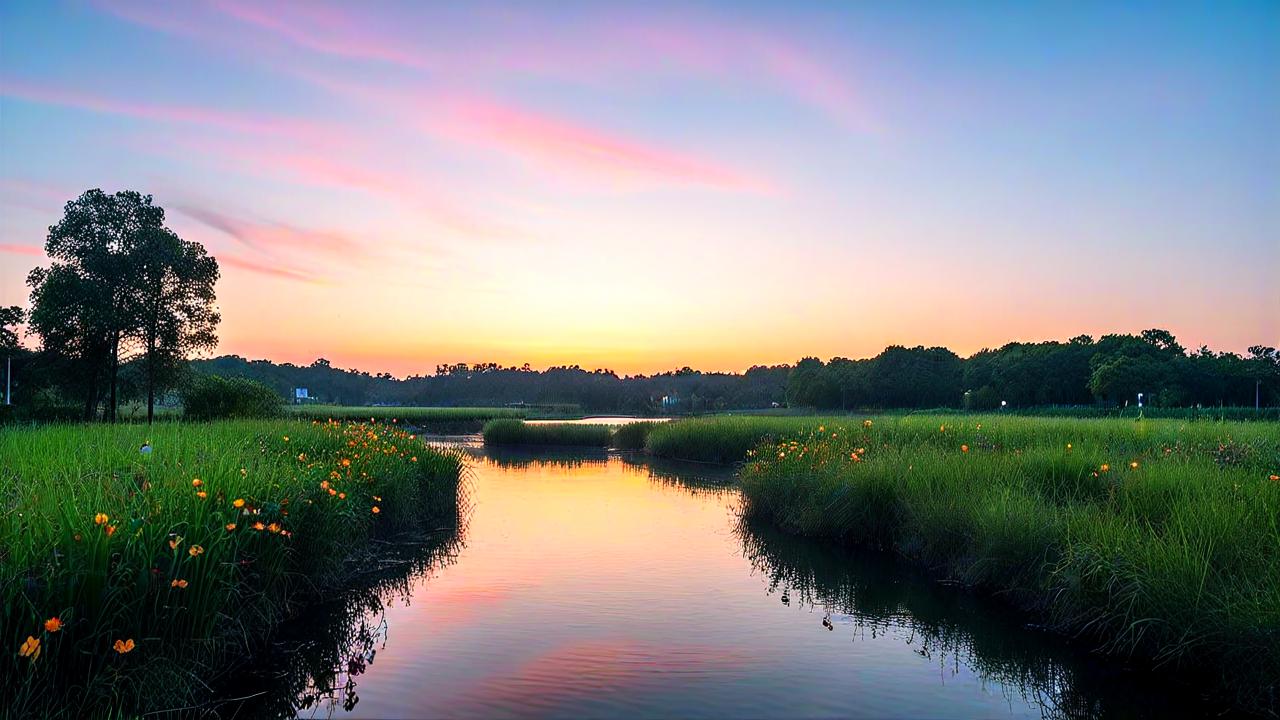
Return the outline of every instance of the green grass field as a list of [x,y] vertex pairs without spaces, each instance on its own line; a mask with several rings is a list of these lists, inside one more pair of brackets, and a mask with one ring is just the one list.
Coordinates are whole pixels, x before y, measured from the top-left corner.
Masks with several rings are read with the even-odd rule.
[[485,444],[490,446],[513,445],[538,445],[610,448],[621,450],[640,450],[644,448],[647,436],[655,425],[662,424],[651,421],[639,421],[615,426],[577,423],[545,423],[531,424],[512,419],[496,419],[485,424],[482,433]]
[[460,455],[429,449],[405,431],[382,424],[304,422],[283,420],[158,425],[68,426],[0,430],[0,496],[6,498],[0,528],[0,591],[5,609],[0,638],[7,645],[0,688],[12,714],[42,715],[54,704],[69,717],[110,707],[134,711],[177,706],[199,696],[207,672],[254,652],[295,604],[340,586],[373,550],[371,539],[421,528],[428,518],[456,520],[458,483],[464,470]]
[[[1152,657],[1156,662],[1216,669],[1220,687],[1234,690],[1248,706],[1275,711],[1280,662],[1280,426],[1267,423],[1191,423],[1169,420],[1070,420],[1015,417],[906,416],[893,418],[763,420],[754,426],[766,440],[748,452],[741,474],[748,516],[768,520],[792,533],[890,549],[947,579],[995,593],[1054,629],[1083,638],[1108,653]],[[733,457],[752,425],[736,419],[717,429],[715,420],[683,428],[677,423],[650,434],[650,447],[704,457]]]

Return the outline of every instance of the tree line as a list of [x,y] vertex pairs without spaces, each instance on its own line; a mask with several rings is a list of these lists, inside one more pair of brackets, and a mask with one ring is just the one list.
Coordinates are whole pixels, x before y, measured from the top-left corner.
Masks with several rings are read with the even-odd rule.
[[[336,368],[322,358],[306,366],[229,356],[187,362],[190,356],[216,348],[218,264],[199,243],[183,240],[164,225],[164,210],[136,191],[107,194],[95,188],[66,204],[61,221],[50,227],[44,248],[52,264],[30,271],[31,308],[0,307],[0,360],[11,359],[18,379],[16,400],[30,408],[56,408],[63,418],[72,402],[79,418],[115,420],[122,399],[145,399],[150,421],[159,395],[185,384],[193,374],[259,381],[283,398],[293,398],[294,388],[306,388],[311,398],[331,403],[435,406],[574,405],[586,412],[657,413],[705,412],[785,406],[826,410],[921,408],[995,409],[1052,406],[1121,406],[1138,403],[1156,407],[1280,405],[1280,355],[1274,347],[1257,345],[1244,355],[1201,348],[1188,352],[1168,330],[1030,343],[1014,342],[964,358],[945,348],[891,346],[871,359],[803,358],[794,365],[755,366],[743,373],[702,372],[688,367],[659,374],[622,376],[608,368],[589,370],[573,365],[538,370],[489,362],[440,364],[433,374],[404,378]],[[24,350],[14,329],[25,321],[39,348]]]

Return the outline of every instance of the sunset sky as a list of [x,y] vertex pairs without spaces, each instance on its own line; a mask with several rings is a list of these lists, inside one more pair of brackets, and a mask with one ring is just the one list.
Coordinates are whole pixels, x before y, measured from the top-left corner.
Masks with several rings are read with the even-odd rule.
[[1188,345],[1235,351],[1280,343],[1280,3],[1253,3],[581,3],[299,3],[270,8],[254,0],[143,3],[101,1],[0,3],[0,305],[28,303],[25,279],[64,203],[88,188],[150,192],[180,236],[203,243],[220,261],[221,353],[304,363],[322,355],[341,367],[428,374],[441,362],[576,364],[634,373],[680,367],[740,371],[753,364],[791,362],[804,355],[863,357],[892,344],[945,345],[962,354],[1003,343],[1166,327]]

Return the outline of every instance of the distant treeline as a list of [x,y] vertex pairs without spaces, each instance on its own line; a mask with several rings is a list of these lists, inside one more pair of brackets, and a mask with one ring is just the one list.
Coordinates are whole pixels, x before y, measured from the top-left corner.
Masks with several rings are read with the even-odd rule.
[[1013,343],[963,359],[948,349],[892,346],[873,358],[857,360],[804,358],[794,366],[753,367],[744,373],[705,373],[688,368],[654,375],[621,376],[608,369],[587,370],[573,366],[536,371],[528,367],[506,367],[492,363],[441,365],[434,375],[397,379],[389,375],[337,369],[321,358],[307,367],[227,356],[192,363],[195,371],[258,380],[291,397],[295,388],[306,388],[312,398],[342,404],[368,404],[497,406],[511,404],[575,404],[586,412],[618,412],[635,414],[769,408],[779,405],[824,409],[887,408],[939,408],[994,409],[1004,403],[1010,408],[1095,405],[1110,406],[1136,405],[1139,392],[1151,407],[1252,406],[1257,398],[1263,406],[1280,406],[1280,357],[1275,348],[1255,346],[1244,356],[1201,349],[1189,354],[1167,330],[1149,330],[1137,335],[1107,335],[1098,340],[1082,335],[1065,342]]

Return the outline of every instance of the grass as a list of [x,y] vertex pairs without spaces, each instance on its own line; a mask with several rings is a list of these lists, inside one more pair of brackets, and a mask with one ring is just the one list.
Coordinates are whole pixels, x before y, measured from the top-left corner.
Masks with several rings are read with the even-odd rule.
[[0,496],[6,499],[0,522],[0,593],[4,593],[0,639],[8,648],[0,662],[0,687],[12,714],[79,716],[108,706],[129,713],[178,706],[198,698],[220,669],[261,649],[274,627],[303,601],[336,588],[359,571],[377,548],[377,538],[422,528],[424,519],[456,512],[462,456],[428,449],[403,429],[360,423],[306,423],[282,420],[136,426],[61,426],[0,430]]
[[487,421],[500,418],[521,418],[526,416],[526,410],[514,408],[456,407],[411,407],[349,406],[305,404],[287,406],[289,413],[306,419],[319,420],[355,420],[399,424],[415,427],[426,433],[445,434],[465,434],[479,432]]
[[[819,420],[816,427],[769,425],[772,438],[751,451],[741,476],[747,515],[771,521],[791,533],[889,549],[945,578],[1000,595],[1054,629],[1086,639],[1103,652],[1149,657],[1162,664],[1214,669],[1218,687],[1232,689],[1247,706],[1275,712],[1280,671],[1280,479],[1280,427],[1264,423],[1190,423],[1168,420],[1067,420],[992,416],[964,418],[907,416],[858,422]],[[698,427],[683,431],[681,451],[715,455],[735,449],[745,430],[735,423],[731,434]],[[655,430],[649,444],[663,439]]]
[[490,446],[507,445],[549,445],[612,448],[622,450],[644,450],[646,440],[653,427],[662,423],[650,421],[641,421],[614,426],[577,423],[545,423],[529,424],[519,420],[499,419],[486,423],[482,432],[485,444]]
[[562,423],[548,424],[528,424],[516,419],[496,419],[484,424],[483,435],[485,445],[548,445],[598,447],[609,447],[612,441],[612,429],[605,425]]

